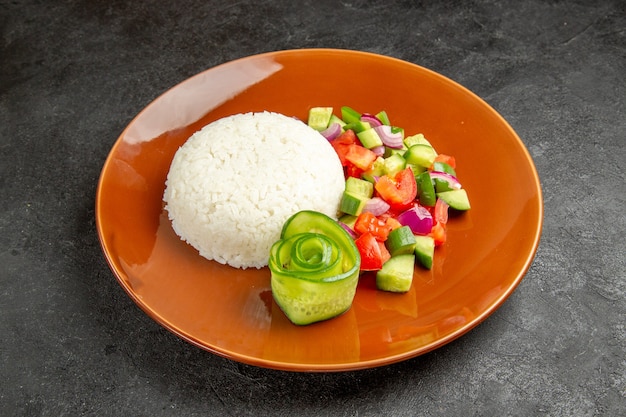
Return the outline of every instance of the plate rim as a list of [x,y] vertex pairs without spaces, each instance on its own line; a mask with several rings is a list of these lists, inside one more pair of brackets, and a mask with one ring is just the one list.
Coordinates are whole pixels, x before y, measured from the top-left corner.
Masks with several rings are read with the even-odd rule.
[[[307,372],[331,372],[360,370],[389,365],[413,358],[435,350],[447,344],[469,332],[498,310],[517,288],[527,273],[535,260],[542,236],[544,219],[544,201],[540,178],[536,167],[528,149],[517,133],[498,111],[477,94],[447,76],[415,63],[394,57],[366,51],[336,48],[302,48],[270,51],[244,56],[212,66],[182,80],[159,94],[145,106],[129,121],[113,143],[102,166],[98,180],[95,197],[95,215],[96,229],[101,250],[112,273],[125,292],[144,313],[158,324],[190,344],[221,357],[259,367],[286,371]],[[353,362],[331,363],[299,363],[271,360],[235,352],[227,349],[221,350],[216,346],[210,346],[178,329],[165,318],[150,308],[125,283],[105,243],[101,213],[103,185],[107,171],[118,147],[122,144],[124,137],[133,124],[161,100],[181,85],[216,69],[231,65],[236,65],[243,61],[277,56],[320,53],[339,55],[350,55],[366,57],[376,60],[388,60],[400,65],[419,69],[462,91],[473,99],[479,102],[509,130],[523,154],[532,175],[533,189],[537,194],[537,222],[534,226],[532,240],[529,252],[524,255],[524,261],[511,283],[496,299],[466,324],[423,348],[410,350],[398,354]]]

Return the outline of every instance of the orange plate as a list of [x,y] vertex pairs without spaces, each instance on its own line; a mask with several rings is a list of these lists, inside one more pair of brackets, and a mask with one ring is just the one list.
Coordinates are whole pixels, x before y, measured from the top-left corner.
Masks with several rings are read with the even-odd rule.
[[[397,362],[431,351],[463,335],[495,311],[515,289],[530,266],[539,243],[543,216],[540,182],[530,155],[517,135],[498,113],[470,91],[437,73],[397,59],[356,51],[316,49],[272,52],[240,59],[202,72],[172,88],[146,107],[125,129],[113,147],[102,171],[96,198],[97,225],[103,252],[121,286],[150,317],[188,342],[219,355],[248,364],[292,371],[337,371],[369,368]],[[165,178],[175,151],[192,133],[213,120],[236,113],[268,110],[304,119],[312,106],[334,106],[337,111],[343,104],[371,114],[385,109],[394,125],[404,127],[408,134],[424,133],[439,152],[456,156],[458,176],[470,195],[472,210],[449,220],[447,244],[438,249],[432,271],[416,268],[414,282],[408,294],[400,295],[376,291],[372,276],[362,277],[352,308],[338,318],[304,327],[292,325],[271,299],[269,269],[239,270],[204,259],[175,235],[162,205]]]

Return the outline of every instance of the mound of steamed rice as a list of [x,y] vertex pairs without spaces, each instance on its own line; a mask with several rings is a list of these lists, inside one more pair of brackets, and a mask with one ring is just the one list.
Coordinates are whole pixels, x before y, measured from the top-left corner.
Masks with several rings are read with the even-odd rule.
[[177,151],[170,166],[163,199],[174,230],[178,236],[196,249],[205,258],[239,268],[266,267],[272,244],[279,239],[283,224],[292,215],[301,210],[315,210],[336,218],[345,183],[342,166],[333,148],[323,136],[299,120],[276,113],[263,112],[239,114],[223,118],[209,124],[191,136]]

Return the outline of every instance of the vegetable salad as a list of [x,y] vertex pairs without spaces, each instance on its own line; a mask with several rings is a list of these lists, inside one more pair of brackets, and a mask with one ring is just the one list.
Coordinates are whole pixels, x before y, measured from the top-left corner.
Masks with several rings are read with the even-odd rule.
[[[470,210],[469,196],[457,178],[455,157],[438,153],[423,134],[406,135],[403,128],[392,125],[386,111],[375,114],[360,113],[346,105],[340,109],[340,115],[334,115],[332,107],[315,107],[310,110],[308,124],[327,138],[337,153],[345,172],[346,186],[340,206],[342,214],[338,221],[353,237],[361,257],[361,271],[376,271],[378,288],[389,291],[404,292],[410,288],[415,262],[428,270],[432,267],[435,249],[446,241],[446,226],[449,209],[462,211]],[[400,256],[403,262],[391,261]]]

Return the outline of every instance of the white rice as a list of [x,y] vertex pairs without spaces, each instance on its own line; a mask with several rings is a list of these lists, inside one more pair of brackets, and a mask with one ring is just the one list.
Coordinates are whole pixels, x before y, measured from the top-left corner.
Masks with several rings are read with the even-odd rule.
[[168,175],[163,199],[175,232],[207,259],[240,268],[266,267],[271,245],[279,239],[283,224],[293,214],[304,209],[320,211],[336,219],[345,183],[341,164],[333,148],[323,136],[299,120],[276,113],[264,112],[233,115],[213,122],[191,136],[175,154]]

